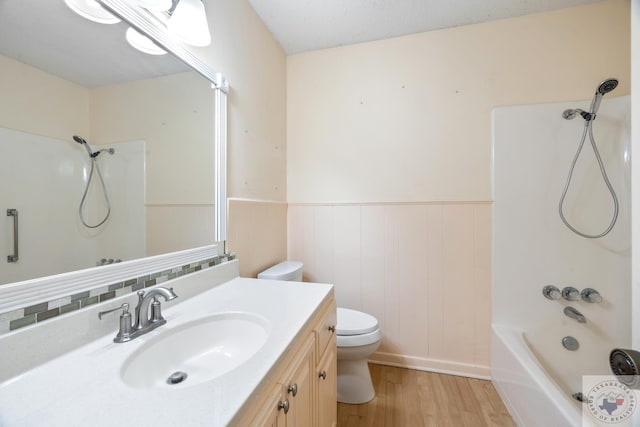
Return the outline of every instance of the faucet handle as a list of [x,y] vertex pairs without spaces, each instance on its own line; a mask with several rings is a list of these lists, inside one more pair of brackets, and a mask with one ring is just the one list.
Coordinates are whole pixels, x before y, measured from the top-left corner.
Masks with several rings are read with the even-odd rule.
[[576,301],[580,300],[581,296],[579,290],[573,287],[569,286],[562,288],[562,296],[565,300],[572,301]]
[[153,323],[158,322],[164,320],[164,319],[161,313],[161,304],[157,297],[154,297],[153,301],[151,304],[151,314],[150,323]]
[[122,310],[122,315],[124,315],[128,313],[129,308],[129,304],[128,303],[124,303],[119,307],[118,307],[108,310],[99,312],[98,315],[99,319],[102,320],[103,316],[107,315],[119,310]]
[[603,298],[602,297],[597,290],[596,290],[592,288],[586,288],[581,292],[581,296],[584,301],[590,303],[598,303],[602,302]]
[[543,288],[542,294],[548,299],[553,300],[557,300],[561,298],[561,293],[559,289],[555,286],[551,285],[548,285]]

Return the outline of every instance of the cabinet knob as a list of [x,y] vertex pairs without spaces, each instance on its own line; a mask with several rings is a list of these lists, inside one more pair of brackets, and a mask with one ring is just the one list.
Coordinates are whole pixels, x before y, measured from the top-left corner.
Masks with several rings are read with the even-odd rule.
[[319,374],[319,378],[323,378],[321,379],[326,380],[327,374],[325,370],[322,370]]
[[333,333],[335,333],[336,329],[335,325],[330,325],[329,327],[328,325],[328,330]]
[[278,404],[278,410],[283,410],[285,415],[286,414],[287,414],[289,410],[289,402],[287,398],[284,402],[282,401],[281,400]]
[[293,397],[297,396],[298,388],[297,384],[292,384],[294,385],[289,385],[287,389],[287,392],[292,394]]

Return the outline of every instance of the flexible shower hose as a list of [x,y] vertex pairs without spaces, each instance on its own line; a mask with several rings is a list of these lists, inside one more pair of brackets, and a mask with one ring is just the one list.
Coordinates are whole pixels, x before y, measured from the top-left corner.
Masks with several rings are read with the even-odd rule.
[[[97,156],[91,158],[91,168],[88,180],[80,203],[79,210],[79,215],[82,223],[85,227],[93,229],[99,227],[106,222],[109,217],[111,212],[111,208],[107,192],[106,186],[99,167],[97,163]],[[103,219],[98,223],[94,225],[91,225],[86,222],[83,212],[87,194],[92,181],[94,175],[94,171],[96,171],[101,184],[104,196],[107,206],[107,212]]]
[[[593,135],[592,126],[593,120],[586,120],[580,143],[570,167],[568,176],[559,203],[559,211],[560,217],[564,224],[572,231],[578,235],[587,238],[593,239],[605,236],[612,230],[617,220],[619,209],[619,203],[615,192],[608,178],[604,164],[596,145],[595,139]],[[590,142],[597,160],[602,177],[612,197],[614,205],[614,212],[610,224],[603,232],[594,235],[583,233],[572,226],[565,217],[563,210],[564,201],[569,187],[571,183],[573,172],[584,145],[587,135],[589,136]]]

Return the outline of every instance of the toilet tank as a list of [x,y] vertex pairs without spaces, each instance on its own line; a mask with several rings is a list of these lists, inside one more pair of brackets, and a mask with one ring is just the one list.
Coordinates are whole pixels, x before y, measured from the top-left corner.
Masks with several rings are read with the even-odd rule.
[[286,261],[273,266],[266,270],[258,274],[257,278],[260,279],[276,280],[289,281],[302,281],[302,275],[303,263],[296,261]]

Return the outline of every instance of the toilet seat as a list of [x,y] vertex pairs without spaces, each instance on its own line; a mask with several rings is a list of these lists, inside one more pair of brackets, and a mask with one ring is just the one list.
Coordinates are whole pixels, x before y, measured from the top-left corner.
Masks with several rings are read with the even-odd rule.
[[338,347],[354,347],[370,345],[380,341],[381,337],[381,333],[379,328],[377,319],[371,315],[355,310],[338,307],[337,312],[336,337]]
[[354,335],[336,335],[336,344],[338,348],[343,347],[357,347],[364,346],[376,343],[381,340],[381,333],[379,329],[377,329],[374,331],[366,334]]
[[368,314],[355,310],[339,307],[337,309],[337,317],[336,334],[339,336],[347,336],[368,334],[378,329],[378,322],[376,318]]

